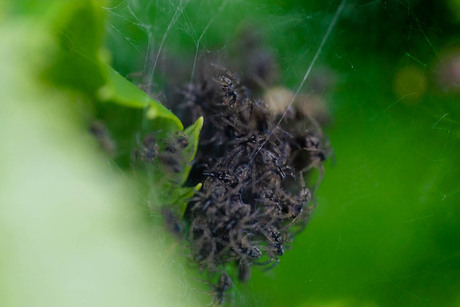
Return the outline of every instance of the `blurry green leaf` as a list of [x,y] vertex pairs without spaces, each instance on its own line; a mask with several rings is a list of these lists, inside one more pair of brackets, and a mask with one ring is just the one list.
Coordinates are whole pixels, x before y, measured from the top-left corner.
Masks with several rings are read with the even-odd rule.
[[460,0],[446,0],[448,5],[452,11],[453,14],[456,20],[454,21],[459,22],[460,20]]
[[72,106],[76,103],[75,95],[45,83],[38,77],[51,52],[57,47],[53,34],[44,26],[28,19],[18,19],[0,24],[0,35],[7,44],[0,44],[0,62],[2,69],[0,76],[0,135],[0,183],[2,190],[0,199],[0,307],[41,306],[169,306],[200,306],[195,289],[183,275],[184,265],[171,246],[164,243],[162,230],[158,228],[155,236],[129,176],[117,172],[115,167],[108,166],[85,131],[81,129],[81,121]]
[[94,1],[75,1],[62,6],[61,11],[54,23],[54,30],[59,49],[57,53],[54,57],[47,73],[47,77],[49,77],[54,84],[80,91],[91,96],[95,94],[97,90],[105,84],[108,73],[107,64],[109,59],[106,52],[102,47],[104,32],[104,17],[102,7]]

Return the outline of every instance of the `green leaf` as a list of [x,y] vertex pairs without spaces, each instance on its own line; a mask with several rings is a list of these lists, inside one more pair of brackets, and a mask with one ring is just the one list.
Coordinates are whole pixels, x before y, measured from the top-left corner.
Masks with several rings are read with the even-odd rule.
[[188,146],[184,149],[185,156],[185,160],[188,162],[183,175],[182,184],[184,183],[188,176],[191,169],[191,163],[195,156],[198,147],[199,135],[201,130],[203,126],[203,117],[199,117],[195,123],[187,128],[183,133],[189,137],[189,142]]
[[104,13],[101,5],[96,5],[94,1],[79,1],[77,2],[67,3],[61,7],[61,14],[55,19],[53,28],[55,37],[59,47],[57,52],[52,59],[51,65],[46,73],[46,77],[50,79],[52,83],[63,87],[83,92],[92,97],[106,82],[108,71],[107,65],[109,58],[107,51],[102,47],[104,32]]
[[110,56],[103,44],[104,40],[104,11],[100,1],[80,1],[59,6],[63,13],[56,18],[53,23],[53,31],[58,47],[56,53],[49,59],[50,63],[44,74],[45,78],[55,85],[72,90],[79,95],[82,94],[95,103],[108,102],[131,108],[145,108],[147,119],[157,121],[157,128],[167,133],[172,133],[176,130],[183,130],[183,126],[179,119],[170,111],[122,76],[109,65]]
[[98,96],[101,100],[118,104],[124,106],[134,108],[147,108],[146,115],[147,119],[155,119],[162,118],[170,121],[174,123],[175,129],[183,130],[183,126],[179,119],[174,114],[161,104],[157,102],[144,92],[113,69],[109,68],[109,72],[106,85],[99,90]]
[[154,165],[147,170],[149,185],[156,187],[157,194],[155,196],[157,203],[154,205],[165,206],[165,205],[174,207],[183,213],[187,204],[187,200],[192,197],[195,191],[201,189],[201,183],[194,187],[183,187],[183,186],[187,179],[191,169],[193,160],[197,150],[199,137],[199,134],[203,125],[203,119],[201,116],[195,123],[182,132],[176,132],[179,136],[184,137],[188,140],[188,144],[184,149],[180,158],[183,167],[179,173],[175,173],[163,165]]

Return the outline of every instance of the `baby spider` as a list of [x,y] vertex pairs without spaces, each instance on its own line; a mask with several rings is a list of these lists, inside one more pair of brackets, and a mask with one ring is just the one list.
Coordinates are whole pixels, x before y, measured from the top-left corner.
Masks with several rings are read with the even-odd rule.
[[247,258],[242,257],[239,262],[238,267],[238,279],[242,282],[246,282],[249,280],[251,273],[250,264],[247,259]]
[[166,226],[167,230],[177,238],[179,239],[183,239],[184,237],[185,224],[184,223],[175,213],[171,208],[170,208],[165,207],[161,209],[161,213]]
[[229,290],[232,286],[232,282],[230,278],[226,272],[223,272],[220,277],[218,283],[214,288],[214,292],[215,296],[214,301],[214,305],[220,305],[224,304],[226,291]]
[[98,121],[93,121],[95,122],[92,122],[89,128],[89,132],[95,137],[99,144],[102,149],[108,153],[112,154],[115,152],[116,146],[108,131],[106,127],[102,122]]
[[144,139],[142,143],[141,157],[142,161],[147,162],[153,162],[158,153],[159,149],[159,147],[156,141],[154,134],[148,134]]

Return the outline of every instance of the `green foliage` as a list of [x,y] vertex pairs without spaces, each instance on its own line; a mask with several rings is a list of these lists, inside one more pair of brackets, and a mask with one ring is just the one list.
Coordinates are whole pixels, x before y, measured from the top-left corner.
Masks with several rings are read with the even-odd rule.
[[[0,306],[125,306],[131,304],[138,306],[198,306],[200,295],[191,297],[189,290],[191,280],[184,280],[177,268],[184,261],[164,243],[167,236],[158,224],[158,235],[152,238],[152,224],[138,194],[140,190],[131,176],[122,174],[121,168],[102,155],[87,132],[87,118],[93,118],[100,108],[115,109],[126,114],[134,110],[140,112],[147,122],[159,124],[165,135],[171,135],[183,129],[181,122],[167,109],[138,89],[109,66],[110,57],[103,45],[104,19],[101,1],[50,1],[44,5],[43,1],[13,1],[0,4],[8,14],[0,18],[0,34],[6,43],[0,46],[0,60],[2,71],[0,78],[0,137],[2,141],[0,148],[0,181],[3,188],[0,198],[0,245],[3,252],[0,258]],[[184,131],[191,141],[187,151],[187,162],[192,161],[195,151],[202,119]],[[190,196],[190,189],[180,189],[180,185],[169,183],[168,189],[174,189],[177,201]],[[182,183],[189,170],[187,166],[180,175]],[[159,191],[159,187],[153,186],[150,191]],[[169,253],[158,252],[168,249]]]

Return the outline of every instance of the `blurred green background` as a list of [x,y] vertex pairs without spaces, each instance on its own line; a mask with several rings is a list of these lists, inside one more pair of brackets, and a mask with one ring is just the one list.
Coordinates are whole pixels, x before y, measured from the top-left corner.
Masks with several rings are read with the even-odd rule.
[[[248,284],[236,284],[230,295],[237,306],[460,306],[460,166],[460,2],[455,0],[436,1],[354,1],[348,0],[315,65],[311,78],[320,78],[326,69],[333,85],[316,93],[329,105],[332,121],[326,129],[333,152],[318,194],[318,206],[306,230],[297,237],[276,268],[264,273],[256,267]],[[196,52],[212,55],[231,51],[242,30],[250,28],[263,38],[266,48],[278,62],[279,83],[294,90],[300,83],[341,1],[237,1],[179,0],[173,1],[115,0],[111,2],[88,1],[100,9],[104,42],[107,61],[125,77],[140,72],[154,77],[161,102],[161,83],[173,74],[189,74]],[[170,274],[177,274],[182,298],[196,297],[193,303],[205,305],[211,298],[204,293],[210,288],[197,280],[202,277],[193,271],[182,276],[189,265],[174,262]],[[31,0],[7,4],[6,15],[27,17],[38,12],[42,4]],[[72,103],[77,123],[88,106]],[[163,250],[169,250],[174,241],[164,238],[162,242]],[[77,86],[92,102],[94,93],[88,95],[88,87]],[[155,194],[155,187],[150,187],[150,193],[135,187],[135,193]],[[147,207],[147,196],[136,197],[143,207]],[[110,162],[117,177],[123,172],[120,167]],[[136,122],[126,124],[141,130],[146,127]],[[58,16],[67,11],[56,9],[48,16]],[[169,65],[165,58],[171,58],[182,65]],[[112,125],[127,120],[111,117]],[[152,253],[151,249],[144,246],[138,253]],[[4,24],[12,26],[12,18],[4,18]],[[150,228],[151,220],[139,218]],[[146,267],[146,274],[154,272],[155,268]],[[159,300],[154,300],[151,305],[162,306]],[[93,153],[102,161],[112,161]],[[303,91],[310,87],[308,78]],[[135,181],[123,173],[122,178]],[[158,285],[167,288],[171,284]],[[73,93],[69,99],[75,101]]]

